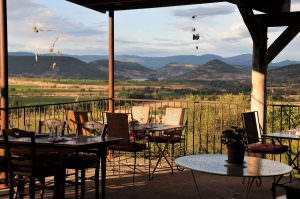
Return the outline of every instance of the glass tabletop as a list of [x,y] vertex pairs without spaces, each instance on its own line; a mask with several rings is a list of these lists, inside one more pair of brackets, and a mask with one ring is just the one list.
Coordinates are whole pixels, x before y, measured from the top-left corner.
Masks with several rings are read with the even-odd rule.
[[163,131],[175,129],[181,128],[184,126],[180,125],[174,125],[158,124],[137,124],[132,127],[129,127],[135,130],[141,130],[158,131]]
[[275,161],[254,157],[249,157],[245,156],[245,161],[243,165],[236,165],[227,163],[227,155],[217,154],[200,154],[198,155],[194,155],[181,157],[176,159],[175,161],[177,165],[185,168],[206,173],[228,176],[247,177],[263,177],[278,176],[286,174],[291,172],[292,168],[288,165]]
[[297,133],[290,132],[286,131],[288,132],[279,132],[267,134],[262,135],[263,137],[272,138],[287,139],[300,140],[300,135],[296,134]]

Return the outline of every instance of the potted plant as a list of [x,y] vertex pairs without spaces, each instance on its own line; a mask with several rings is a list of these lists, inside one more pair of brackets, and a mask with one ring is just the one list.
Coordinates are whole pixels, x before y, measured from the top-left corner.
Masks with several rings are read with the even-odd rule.
[[235,164],[243,164],[245,151],[247,146],[247,138],[246,133],[244,130],[244,129],[236,127],[232,127],[232,129],[226,130],[222,132],[221,142],[227,146],[228,158],[228,163]]

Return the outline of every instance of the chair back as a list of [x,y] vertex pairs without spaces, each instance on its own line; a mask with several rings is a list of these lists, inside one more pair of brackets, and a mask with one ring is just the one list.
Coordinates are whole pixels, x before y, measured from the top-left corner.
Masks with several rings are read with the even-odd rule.
[[164,123],[168,125],[183,125],[184,116],[184,112],[185,112],[183,108],[166,108],[165,122]]
[[132,120],[134,121],[138,121],[140,123],[145,124],[149,122],[150,118],[149,115],[150,117],[150,107],[148,106],[133,106],[132,109]]
[[258,113],[257,111],[252,111],[254,112],[248,112],[242,113],[243,127],[247,135],[248,143],[248,144],[255,143],[259,142],[261,139],[261,133],[259,124]]
[[84,122],[88,122],[89,120],[88,113],[90,112],[80,111],[75,111],[71,110],[73,111],[68,111],[68,124],[71,131],[72,132],[77,132],[75,133],[79,135],[83,135],[89,132],[85,131],[87,130],[82,129],[82,125]]
[[[21,175],[23,174],[25,175],[29,173],[33,173],[37,167],[35,163],[36,158],[35,137],[35,133],[33,132],[29,132],[18,129],[4,129],[3,132],[5,143],[6,154],[8,162],[8,168],[11,176],[12,175],[17,174]],[[28,144],[20,145],[20,143],[14,142],[15,141],[11,140],[15,138],[24,138],[26,141],[30,141],[29,142]]]
[[44,132],[42,133],[50,132],[54,130],[55,133],[57,134],[59,130],[61,131],[61,135],[64,135],[65,122],[60,120],[54,119],[47,119],[49,120],[39,121],[39,125],[38,132],[40,133]]
[[82,128],[85,129],[90,130],[88,131],[93,132],[94,135],[105,137],[106,133],[107,125],[97,122],[91,121],[89,122],[85,122],[82,124]]
[[107,121],[107,123],[108,135],[112,137],[122,138],[126,141],[129,141],[129,131],[128,118],[128,114],[124,113],[106,113]]

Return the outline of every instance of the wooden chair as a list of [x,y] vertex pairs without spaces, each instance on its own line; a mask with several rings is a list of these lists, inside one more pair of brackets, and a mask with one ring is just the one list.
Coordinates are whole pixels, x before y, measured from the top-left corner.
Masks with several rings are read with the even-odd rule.
[[[14,197],[14,188],[15,184],[23,184],[25,180],[18,179],[13,176],[21,176],[29,178],[29,194],[31,199],[35,198],[35,182],[37,178],[40,181],[42,190],[41,195],[41,199],[43,196],[45,185],[45,178],[49,176],[55,176],[55,180],[58,174],[57,169],[59,160],[57,156],[53,153],[49,154],[36,151],[35,136],[35,132],[29,132],[18,129],[12,129],[8,130],[4,129],[3,132],[5,143],[6,154],[8,162],[9,177],[10,187],[10,195],[9,193],[11,199]],[[12,141],[13,138],[23,138],[29,141],[29,145],[21,145]]]
[[[90,135],[90,133],[88,130],[88,129],[83,128],[82,125],[84,122],[93,121],[92,112],[80,111],[68,111],[67,114],[67,116],[68,130],[72,132],[72,133],[76,133],[78,135]],[[90,118],[89,116],[90,114]]]
[[[107,121],[108,135],[114,137],[123,138],[123,139],[119,144],[109,147],[109,150],[115,151],[130,152],[134,153],[133,175],[133,182],[135,181],[136,165],[137,153],[143,151],[148,150],[149,154],[149,157],[150,157],[150,152],[149,148],[147,148],[146,144],[136,143],[135,140],[130,140],[129,128],[128,121],[128,114],[122,113],[106,113]],[[149,173],[149,180],[150,178],[150,170],[151,162],[150,158],[149,159],[148,171]],[[120,162],[119,160],[119,164],[120,166]]]
[[[92,168],[96,169],[95,170],[94,180],[95,188],[95,198],[99,199],[99,176],[100,158],[98,150],[94,149],[96,150],[83,151],[83,152],[69,154],[67,158],[67,166],[65,166],[69,169],[74,169],[75,171],[75,197],[78,198],[78,187],[79,183],[81,186],[81,198],[84,198],[85,194],[85,184],[86,176],[85,174],[87,169]],[[91,122],[86,122],[81,124],[82,125],[81,127],[85,128],[92,132],[98,132],[100,136],[104,137],[105,135],[106,129],[106,125],[94,122],[93,126]],[[80,179],[81,179],[80,183],[79,182],[79,169],[81,173]]]
[[274,143],[273,139],[271,143],[267,143],[262,139],[261,132],[261,128],[259,124],[258,114],[257,110],[253,112],[248,112],[242,113],[243,125],[245,131],[247,135],[248,143],[247,152],[249,153],[266,155],[267,154],[271,154],[273,155],[273,159],[275,158],[275,154],[282,154],[287,152],[289,148],[285,145],[282,146]]
[[[130,119],[131,123],[132,126],[140,124],[148,124],[150,121],[150,107],[148,106],[133,106],[131,110],[131,114],[129,114]],[[140,131],[135,130],[134,132],[133,130],[130,136],[131,140],[134,139],[137,141],[141,141],[146,139],[146,130],[138,130]]]
[[[8,175],[7,160],[6,156],[0,156],[0,174],[1,174],[3,178],[0,179],[0,183],[1,189],[0,187],[0,191],[1,193],[2,189],[6,189],[6,187],[8,184]],[[0,198],[9,195],[5,193],[6,194],[0,194]]]
[[132,118],[132,120],[137,122],[141,124],[145,124],[149,123],[150,119],[150,107],[148,106],[132,106],[131,114]]

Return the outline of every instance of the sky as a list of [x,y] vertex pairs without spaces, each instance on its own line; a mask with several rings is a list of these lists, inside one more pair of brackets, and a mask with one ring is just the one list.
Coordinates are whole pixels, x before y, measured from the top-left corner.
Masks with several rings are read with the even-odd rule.
[[[252,41],[247,29],[235,5],[228,3],[216,3],[214,4],[207,4],[162,8],[122,11],[115,12],[115,53],[120,54],[146,56],[194,55],[211,54],[217,54],[223,56],[233,56],[252,52]],[[102,55],[106,55],[108,51],[107,44],[107,39],[108,17],[107,13],[100,13],[71,3],[64,0],[7,0],[8,28],[8,43],[9,51],[23,51],[30,52],[47,53],[56,39],[54,50],[58,50],[65,54],[73,54],[82,55],[87,54]],[[300,61],[300,53],[299,49],[300,43],[300,35],[298,35],[281,54],[274,61],[278,61],[287,59]],[[269,44],[285,29],[284,28],[271,28],[268,37]],[[292,0],[292,11],[300,11],[300,0]],[[193,28],[200,34],[200,39],[196,41],[192,40]],[[44,30],[37,33],[33,31],[33,25]],[[195,14],[196,18],[192,19]]]

